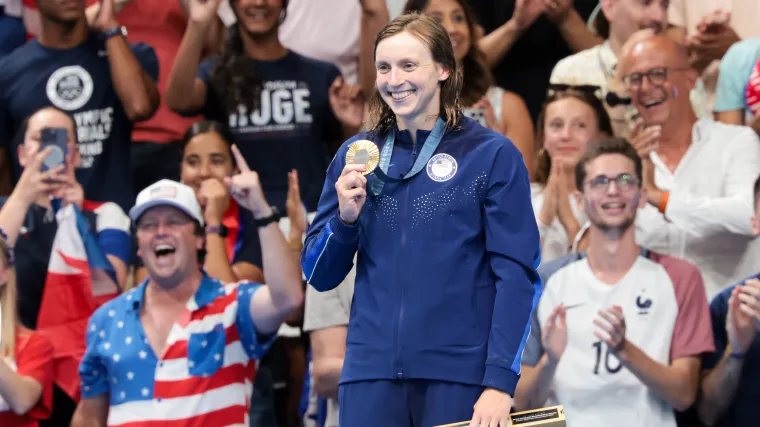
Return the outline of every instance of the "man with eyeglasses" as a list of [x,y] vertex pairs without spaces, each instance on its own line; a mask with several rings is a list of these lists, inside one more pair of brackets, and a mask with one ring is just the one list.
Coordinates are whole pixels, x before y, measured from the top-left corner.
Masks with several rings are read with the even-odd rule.
[[755,239],[747,218],[753,215],[752,192],[754,180],[760,173],[760,139],[750,128],[725,124],[706,118],[698,119],[690,105],[688,94],[697,81],[697,73],[689,67],[686,52],[671,39],[663,35],[648,35],[632,44],[619,64],[619,72],[635,107],[641,116],[629,139],[644,162],[643,186],[648,190],[648,204],[639,214],[636,222],[638,243],[657,252],[680,258],[700,267],[704,278],[707,296],[711,299],[730,283],[734,283],[756,272],[757,261],[760,257],[760,240]]
[[647,189],[642,187],[642,163],[634,148],[625,139],[613,138],[591,145],[576,166],[577,203],[590,219],[588,251],[563,257],[541,266],[538,271],[545,285],[523,357],[522,374],[514,399],[516,411],[558,405],[564,405],[568,427],[649,426],[676,427],[674,409],[683,410],[693,404],[697,395],[701,355],[714,350],[708,304],[704,294],[701,275],[696,267],[688,262],[646,250],[636,244],[634,223],[638,209],[646,205]]
[[[635,110],[628,105],[627,96],[616,79],[615,69],[622,54],[624,45],[637,30],[646,29],[654,33],[662,33],[667,23],[667,14],[668,0],[643,1],[639,0],[602,0],[590,21],[591,27],[601,36],[606,39],[603,43],[570,56],[558,62],[551,73],[550,84],[564,84],[576,86],[591,85],[600,87],[596,94],[604,101],[616,135],[623,137],[628,137],[637,114]],[[694,107],[700,116],[708,113],[705,107],[705,95],[701,87],[694,90],[693,97]],[[609,91],[619,96],[610,98]]]

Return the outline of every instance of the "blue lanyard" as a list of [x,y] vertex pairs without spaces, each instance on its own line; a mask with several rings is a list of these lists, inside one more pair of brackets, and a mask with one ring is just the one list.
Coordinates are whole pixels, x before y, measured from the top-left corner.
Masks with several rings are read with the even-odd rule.
[[430,159],[440,143],[444,135],[446,123],[443,119],[439,117],[434,128],[426,140],[412,168],[402,179],[387,177],[388,166],[393,151],[395,140],[395,129],[390,131],[382,150],[378,167],[373,173],[379,179],[373,180],[370,184],[370,190],[376,196],[380,195],[386,182],[400,182],[412,178],[422,170]]

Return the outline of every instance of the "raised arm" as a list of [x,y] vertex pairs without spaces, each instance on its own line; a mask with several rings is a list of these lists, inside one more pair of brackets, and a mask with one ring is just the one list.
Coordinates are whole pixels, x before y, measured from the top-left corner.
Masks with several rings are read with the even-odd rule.
[[206,104],[207,86],[200,78],[196,77],[202,57],[208,35],[213,29],[213,23],[216,18],[216,13],[221,0],[187,0],[189,7],[189,20],[167,84],[166,95],[166,103],[169,108],[180,114],[195,114]]
[[[293,257],[277,221],[273,221],[265,226],[259,227],[258,233],[262,248],[262,260],[264,275],[267,286],[257,291],[253,296],[250,306],[250,316],[259,334],[267,335],[276,332],[286,317],[302,304],[303,296],[301,274],[297,259]],[[245,160],[237,147],[233,145],[232,150],[241,173],[231,178],[226,178],[225,181],[231,193],[240,205],[250,210],[256,220],[271,217],[274,212],[264,197],[257,174],[250,170]]]
[[307,234],[305,246],[301,256],[301,264],[308,283],[320,292],[335,288],[342,282],[353,266],[354,255],[358,249],[359,231],[358,222],[361,209],[366,199],[366,186],[367,180],[360,172],[364,166],[354,165],[345,166],[346,143],[338,152],[329,167],[315,217]]
[[[137,122],[150,118],[158,108],[160,101],[160,96],[155,82],[158,77],[158,61],[152,49],[142,44],[142,52],[138,53],[144,57],[139,59],[128,43],[125,37],[114,36],[107,39],[105,45],[107,50],[111,76],[114,88],[130,121]],[[93,26],[102,32],[116,28],[121,26],[115,18],[114,0],[102,0],[99,12],[93,21]],[[143,68],[147,65],[147,71]]]

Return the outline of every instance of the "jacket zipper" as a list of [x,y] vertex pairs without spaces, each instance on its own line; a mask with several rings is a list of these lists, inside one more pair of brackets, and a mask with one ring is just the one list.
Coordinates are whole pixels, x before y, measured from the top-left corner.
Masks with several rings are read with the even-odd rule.
[[[399,316],[396,329],[396,336],[397,340],[396,344],[398,351],[398,361],[396,367],[396,379],[404,379],[403,366],[403,341],[400,336],[402,329],[401,325],[403,321],[405,304],[405,288],[403,279],[403,275],[397,275],[401,292]],[[405,185],[401,219],[401,235],[400,248],[398,252],[400,262],[404,260],[403,254],[407,241],[406,232],[407,216],[410,188],[410,184],[408,181]],[[414,143],[412,154],[412,164],[416,163],[416,151],[417,145]],[[397,271],[404,271],[400,267]]]

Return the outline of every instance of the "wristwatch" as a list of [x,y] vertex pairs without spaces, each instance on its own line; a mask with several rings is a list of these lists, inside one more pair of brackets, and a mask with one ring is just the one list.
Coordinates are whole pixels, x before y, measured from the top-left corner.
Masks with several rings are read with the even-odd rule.
[[275,206],[271,206],[272,212],[270,216],[258,219],[254,218],[253,221],[256,227],[261,228],[266,226],[273,222],[276,222],[280,220],[281,216],[280,212]]
[[111,38],[112,37],[119,35],[126,37],[128,33],[126,28],[125,26],[121,26],[119,27],[115,27],[104,31],[103,34],[104,39],[107,40]]
[[222,225],[217,225],[219,226],[206,226],[205,229],[206,234],[217,234],[221,237],[225,238],[228,234],[228,230],[226,226]]

